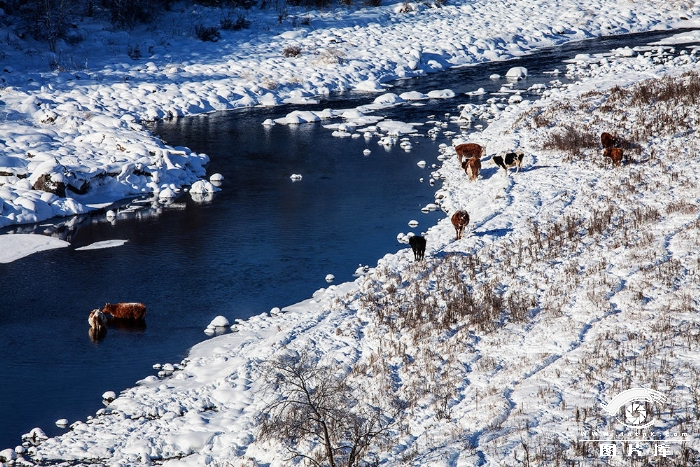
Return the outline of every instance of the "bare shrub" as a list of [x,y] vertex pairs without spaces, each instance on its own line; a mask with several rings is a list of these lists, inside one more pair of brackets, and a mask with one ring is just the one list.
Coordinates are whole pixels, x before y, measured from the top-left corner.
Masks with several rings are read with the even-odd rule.
[[577,128],[569,125],[564,125],[564,127],[548,135],[543,144],[543,148],[568,152],[572,156],[580,155],[583,148],[599,148],[599,138],[597,134],[590,130]]
[[[566,152],[570,157],[580,156],[584,149],[596,149],[600,147],[599,134],[604,131],[615,134],[618,140],[617,146],[625,150],[625,157],[632,153],[641,154],[647,140],[659,137],[691,134],[694,130],[700,97],[700,73],[693,71],[677,76],[668,76],[646,80],[626,88],[616,86],[607,91],[607,97],[597,91],[585,93],[576,100],[566,100],[551,106],[546,110],[533,111],[524,117],[534,128],[545,128],[542,148]],[[576,127],[566,124],[552,127],[551,121],[570,121],[586,114],[586,126]],[[680,157],[675,153],[670,153],[671,158]],[[522,125],[524,121],[518,120],[516,125]],[[651,160],[655,159],[655,154],[650,154]]]
[[396,11],[399,13],[408,13],[413,10],[412,9],[410,2],[408,0],[404,0],[403,6],[399,9]]
[[158,13],[164,9],[168,10],[171,0],[105,0],[101,3],[111,14],[112,23],[120,27],[130,28],[139,23],[145,23],[150,21],[157,16]]
[[343,56],[342,52],[337,49],[333,48],[329,48],[322,51],[317,61],[317,62],[321,64],[326,64],[330,65],[335,64],[341,64],[343,61]]
[[693,214],[697,213],[698,209],[697,204],[690,202],[686,200],[680,200],[678,201],[669,203],[666,207],[666,212],[670,214],[676,213],[687,214]]
[[510,313],[509,317],[512,322],[526,322],[530,317],[529,309],[530,310],[536,307],[537,302],[535,298],[531,296],[525,296],[514,293],[511,293],[507,299],[507,303]]
[[[352,467],[362,463],[373,445],[380,442],[389,443],[388,430],[395,424],[394,417],[386,415],[382,409],[359,401],[356,393],[346,377],[335,372],[333,367],[320,365],[309,354],[290,351],[269,362],[265,378],[268,387],[279,396],[264,408],[260,416],[260,440],[277,440],[288,450],[293,459],[303,459],[316,466],[322,465]],[[397,404],[396,414],[401,409]]]
[[283,51],[283,56],[288,58],[292,57],[296,57],[301,55],[301,47],[297,45],[292,45],[294,46],[287,46]]
[[127,48],[127,55],[133,60],[138,60],[143,57],[140,48],[138,44],[134,45],[135,46],[129,45]]
[[220,25],[220,29],[228,31],[237,31],[242,29],[246,29],[250,27],[251,23],[245,16],[239,14],[235,20],[228,17],[221,20]]
[[700,105],[700,74],[694,71],[685,73],[679,76],[667,76],[660,78],[646,80],[624,89],[617,87],[613,88],[609,97],[602,107],[615,109],[616,113],[620,118],[625,117],[619,109],[626,109],[631,112],[636,123],[630,131],[631,140],[623,141],[622,147],[639,150],[640,146],[637,142],[645,141],[652,137],[667,135],[681,134],[692,131],[689,122],[693,121],[697,110],[695,106]]
[[602,234],[612,227],[613,211],[612,205],[604,209],[596,209],[591,212],[591,216],[587,227],[589,235]]
[[302,6],[314,8],[318,8],[320,9],[328,7],[331,5],[331,0],[286,0],[286,3],[293,6]]
[[548,127],[552,125],[552,120],[548,118],[543,114],[545,113],[540,112],[533,117],[533,121],[538,128],[544,127]]
[[213,42],[217,42],[221,37],[221,35],[218,27],[214,26],[195,25],[195,33],[196,37],[203,41]]
[[[66,0],[58,0],[54,1],[34,1],[18,2],[16,12],[23,21],[25,21],[30,32],[37,40],[43,40],[47,42],[51,51],[55,53],[58,41],[65,38],[70,27],[71,22],[75,20],[77,5],[73,2]],[[9,6],[0,1],[0,7],[5,8]]]
[[269,90],[275,90],[279,86],[277,82],[272,80],[268,78],[269,79],[265,79],[263,84],[262,87]]
[[687,72],[682,75],[677,77],[671,76],[666,76],[662,78],[646,80],[631,88],[630,93],[630,102],[636,106],[646,106],[660,102],[670,102],[676,105],[697,105],[700,101],[700,75],[696,72]]

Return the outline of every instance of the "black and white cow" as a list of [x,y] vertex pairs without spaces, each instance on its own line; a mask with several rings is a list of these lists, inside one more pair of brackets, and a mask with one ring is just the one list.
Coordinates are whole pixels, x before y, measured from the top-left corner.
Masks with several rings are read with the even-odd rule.
[[524,156],[523,151],[518,150],[518,151],[506,153],[503,155],[497,155],[493,156],[493,162],[498,166],[504,169],[508,175],[508,168],[512,167],[516,167],[516,173],[518,172],[521,166]]

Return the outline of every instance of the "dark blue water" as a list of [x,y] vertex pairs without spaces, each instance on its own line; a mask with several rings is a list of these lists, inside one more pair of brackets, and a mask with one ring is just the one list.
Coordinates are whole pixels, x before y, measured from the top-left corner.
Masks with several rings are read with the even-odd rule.
[[[244,318],[309,298],[317,288],[328,286],[326,274],[334,274],[337,282],[352,280],[359,263],[373,265],[385,254],[406,247],[396,241],[397,233],[411,230],[407,224],[412,218],[422,222],[417,231],[435,223],[441,214],[423,214],[419,209],[432,201],[435,188],[428,185],[429,171],[416,165],[422,158],[437,162],[438,142],[423,137],[410,154],[399,148],[387,152],[374,141],[335,138],[319,125],[264,128],[261,123],[270,112],[246,111],[184,119],[156,126],[166,140],[211,155],[210,173],[220,172],[225,178],[222,189],[209,203],[195,203],[186,195],[169,207],[146,207],[128,215],[130,219],[108,223],[103,215],[86,216],[77,228],[65,228],[59,235],[71,241],[71,247],[36,254],[10,264],[0,265],[2,305],[0,325],[4,338],[0,343],[0,398],[4,401],[0,410],[2,447],[18,445],[20,436],[38,425],[50,435],[63,432],[54,425],[59,418],[84,419],[101,407],[101,395],[109,389],[118,392],[154,372],[153,363],[181,362],[190,347],[206,337],[203,331],[214,317]],[[88,337],[87,313],[106,302],[140,301],[148,306],[146,329],[129,332],[111,329],[103,341],[95,345]],[[76,248],[109,239],[128,240],[122,247],[78,252]],[[304,174],[300,183],[289,180],[292,173]],[[367,146],[373,151],[369,157],[362,154]],[[288,110],[277,109],[277,117]]]
[[[241,319],[308,298],[318,288],[327,286],[325,274],[334,273],[337,283],[350,280],[359,263],[373,266],[382,255],[406,247],[396,241],[397,232],[424,231],[444,215],[439,212],[424,214],[419,209],[433,201],[434,188],[427,183],[431,169],[419,169],[418,160],[437,163],[438,145],[450,139],[412,138],[413,148],[408,154],[397,146],[387,151],[373,140],[336,138],[319,124],[263,128],[261,121],[286,115],[293,107],[226,112],[154,124],[152,130],[172,145],[183,145],[212,157],[207,173],[221,172],[225,178],[221,191],[209,203],[196,203],[186,195],[168,207],[144,202],[131,203],[140,209],[123,210],[118,221],[109,223],[101,213],[49,224],[17,227],[4,232],[50,232],[71,242],[71,247],[37,254],[0,266],[0,449],[20,444],[20,436],[38,425],[51,436],[64,432],[53,423],[58,419],[83,420],[101,407],[101,394],[108,390],[119,392],[154,372],[152,364],[182,361],[190,347],[206,338],[203,329],[217,314]],[[529,78],[517,86],[523,88],[553,79],[542,72],[565,68],[561,61],[582,52],[593,53],[624,45],[641,44],[670,34],[666,32],[591,41],[548,50],[518,61],[486,64],[395,83],[392,93],[450,88],[460,94],[478,89],[497,90],[502,83],[487,79],[492,73],[504,74],[513,65],[528,67]],[[142,301],[148,308],[146,329],[110,329],[104,341],[93,343],[88,336],[87,316],[91,309],[116,301]],[[448,100],[434,100],[383,111],[382,115],[402,121],[427,121],[432,114],[445,121],[444,113],[458,114],[458,104],[485,99],[462,96]],[[321,103],[318,107],[348,108],[373,101],[375,95],[345,94]],[[110,239],[128,240],[122,247],[78,252],[79,247]],[[293,183],[288,177],[293,173],[303,174],[303,181]],[[415,218],[421,225],[411,230],[406,223]],[[365,148],[371,149],[371,156],[362,155]],[[448,129],[461,131],[455,124]]]

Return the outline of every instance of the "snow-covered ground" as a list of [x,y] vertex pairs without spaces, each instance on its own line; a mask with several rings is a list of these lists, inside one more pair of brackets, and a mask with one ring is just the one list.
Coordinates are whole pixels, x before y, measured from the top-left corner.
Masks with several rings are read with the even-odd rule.
[[[291,351],[311,356],[312,362],[342,378],[353,388],[347,412],[378,406],[394,417],[381,443],[372,444],[365,458],[389,465],[552,465],[570,458],[589,464],[630,465],[631,455],[655,461],[665,452],[676,465],[690,465],[699,459],[700,330],[697,314],[700,298],[700,206],[699,78],[697,56],[656,47],[646,50],[621,49],[608,56],[580,57],[564,71],[581,79],[577,85],[545,89],[536,104],[506,95],[480,106],[466,106],[462,117],[490,115],[489,127],[468,137],[488,147],[480,178],[469,183],[449,145],[436,155],[434,178],[443,179],[435,200],[445,212],[468,209],[471,219],[466,237],[458,241],[447,217],[427,231],[427,260],[417,263],[408,249],[388,254],[355,282],[328,286],[306,301],[234,324],[235,331],[195,345],[185,362],[165,366],[120,395],[90,419],[73,423],[68,433],[30,447],[19,462],[120,465],[289,465],[290,453],[282,443],[259,437],[259,414],[286,392],[268,385],[270,362]],[[398,12],[403,3],[369,10],[337,10],[308,14],[311,26],[285,30],[262,15],[248,31],[227,34],[216,44],[196,43],[180,34],[182,28],[146,36],[99,32],[104,53],[85,70],[38,73],[42,54],[28,54],[18,39],[0,61],[13,64],[0,95],[6,113],[0,154],[14,171],[0,188],[4,223],[29,222],[146,191],[177,191],[203,176],[206,156],[161,144],[140,126],[140,120],[250,105],[297,101],[342,89],[375,90],[381,106],[400,99],[381,86],[387,80],[476,62],[516,56],[538,47],[596,35],[693,23],[700,10],[691,2],[584,2],[532,2],[453,2],[440,8]],[[635,420],[605,413],[605,404],[639,386],[658,393],[655,401],[641,399],[652,425],[644,430],[624,428]],[[38,178],[40,166],[70,182],[90,182],[89,193],[71,199],[35,194],[26,181]],[[598,136],[604,130],[624,138],[630,161],[614,169],[602,158]],[[381,131],[381,124],[362,118],[369,109],[344,110],[349,124],[328,129],[346,132]],[[487,157],[518,148],[526,153],[523,169],[508,176]],[[317,440],[301,441],[294,449],[311,456],[323,451]],[[124,49],[136,45],[154,55],[135,61],[126,58]],[[21,53],[34,59],[31,72],[16,64]],[[303,54],[284,58],[283,48],[298,44]],[[699,41],[700,35],[693,33],[668,42]],[[289,121],[319,117],[308,113],[287,116]],[[387,407],[388,400],[400,400],[401,412]],[[192,24],[210,17],[200,8]],[[25,243],[31,252],[49,245]],[[653,85],[642,80],[667,76]],[[15,457],[11,449],[0,456]]]

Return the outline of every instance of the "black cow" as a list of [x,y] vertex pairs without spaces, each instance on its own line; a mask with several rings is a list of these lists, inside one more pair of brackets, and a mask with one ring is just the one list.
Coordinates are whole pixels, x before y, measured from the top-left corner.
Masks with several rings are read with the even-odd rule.
[[508,175],[508,167],[516,167],[516,173],[518,172],[521,166],[524,156],[523,151],[518,150],[518,151],[506,153],[505,155],[501,156],[493,155],[493,162],[498,166],[504,169]]
[[426,241],[425,237],[421,236],[413,236],[409,238],[409,243],[413,251],[415,260],[423,260],[426,247]]

